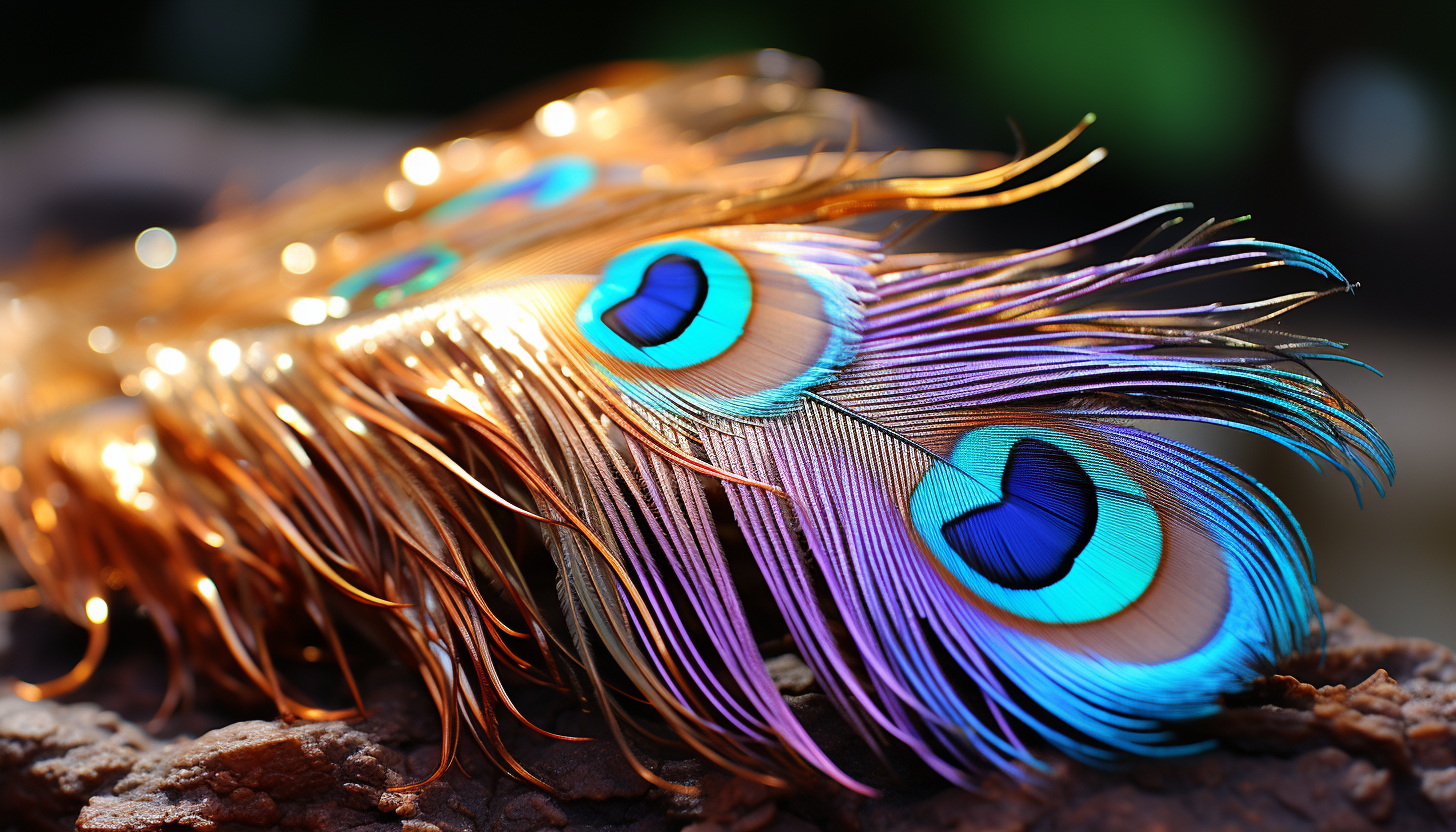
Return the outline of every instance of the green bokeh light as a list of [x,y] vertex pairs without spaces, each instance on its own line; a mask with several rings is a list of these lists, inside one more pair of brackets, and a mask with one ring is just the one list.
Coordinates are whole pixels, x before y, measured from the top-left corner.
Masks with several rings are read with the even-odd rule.
[[999,108],[1022,124],[1033,143],[1042,143],[1070,127],[1088,110],[1099,114],[1095,140],[1159,166],[1197,164],[1212,172],[1238,162],[1260,138],[1271,93],[1263,50],[1235,6],[1126,0],[1115,3],[1082,3],[1071,0],[995,3],[971,3],[942,0],[940,38],[950,47],[943,55],[949,69],[960,70],[969,105]]

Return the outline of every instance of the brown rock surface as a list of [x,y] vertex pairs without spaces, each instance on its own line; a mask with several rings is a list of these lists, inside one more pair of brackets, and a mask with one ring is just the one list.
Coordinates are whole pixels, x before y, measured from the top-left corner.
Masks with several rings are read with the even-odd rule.
[[[560,788],[552,795],[503,776],[470,748],[442,779],[403,794],[388,789],[420,781],[436,769],[439,735],[432,708],[404,673],[377,672],[367,687],[372,717],[356,724],[247,721],[164,743],[95,705],[0,701],[0,828],[154,831],[274,829],[301,830],[613,830],[639,832],[687,827],[695,832],[811,832],[815,830],[1119,830],[1417,830],[1456,828],[1456,661],[1449,650],[1426,640],[1383,637],[1343,607],[1328,605],[1329,648],[1324,659],[1297,660],[1234,701],[1226,712],[1197,729],[1223,740],[1220,749],[1197,757],[1138,762],[1119,772],[1093,770],[1047,752],[1053,773],[1042,789],[1032,792],[999,773],[986,775],[979,794],[956,789],[918,773],[896,782],[847,733],[821,695],[789,696],[811,731],[853,773],[885,789],[885,796],[870,800],[822,782],[780,792],[724,774],[679,752],[646,748],[641,757],[665,779],[701,787],[697,797],[675,795],[642,782],[610,742],[550,742],[508,723],[502,727],[526,768]],[[549,730],[581,736],[603,736],[599,722],[564,702],[540,695],[522,698],[533,721]]]
[[131,772],[141,758],[155,747],[156,742],[139,729],[111,713],[89,704],[63,705],[48,702],[32,703],[10,696],[0,699],[0,818],[21,828],[64,828],[92,796]]

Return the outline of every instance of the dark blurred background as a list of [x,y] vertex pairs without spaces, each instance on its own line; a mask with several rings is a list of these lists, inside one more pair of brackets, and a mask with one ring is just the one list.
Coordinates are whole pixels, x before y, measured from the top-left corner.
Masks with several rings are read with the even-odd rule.
[[1386,500],[1367,488],[1362,512],[1343,477],[1315,474],[1288,453],[1235,435],[1193,437],[1273,485],[1304,522],[1318,560],[1320,586],[1388,631],[1456,643],[1456,385],[1456,350],[1448,337],[1454,292],[1448,240],[1456,223],[1450,129],[1456,90],[1456,4],[1363,3],[1005,2],[792,3],[766,2],[596,4],[584,10],[549,3],[167,0],[125,4],[6,3],[0,66],[0,265],[13,266],[46,252],[129,238],[150,225],[184,228],[206,220],[221,202],[263,198],[298,176],[348,176],[394,155],[495,96],[575,67],[624,58],[687,59],[772,45],[817,59],[829,86],[864,94],[886,105],[915,144],[1012,150],[1005,117],[1013,116],[1033,146],[1049,142],[1091,109],[1100,116],[1090,139],[1113,150],[1109,160],[1069,187],[1020,205],[959,218],[950,227],[965,250],[1043,245],[1095,229],[1162,202],[1193,200],[1192,218],[1254,215],[1245,233],[1311,248],[1332,260],[1362,288],[1292,314],[1281,326],[1351,341],[1353,354],[1381,368],[1386,378],[1342,366],[1329,374],[1382,429],[1395,451],[1400,475]]

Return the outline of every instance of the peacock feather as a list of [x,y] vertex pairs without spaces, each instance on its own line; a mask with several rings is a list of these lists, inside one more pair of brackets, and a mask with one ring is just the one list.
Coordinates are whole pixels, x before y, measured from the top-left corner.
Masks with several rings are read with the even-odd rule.
[[[1294,519],[1274,495],[1227,463],[1142,427],[1154,419],[1246,430],[1376,486],[1393,474],[1390,451],[1356,408],[1310,369],[1342,345],[1265,328],[1279,313],[1352,285],[1325,259],[1292,247],[1227,234],[1235,222],[1206,223],[1176,240],[1167,234],[1190,205],[1165,205],[1075,240],[1034,250],[967,254],[909,251],[923,217],[1014,203],[1068,182],[1106,155],[1100,148],[1048,176],[1035,173],[1092,122],[1032,155],[857,150],[855,98],[812,87],[807,62],[773,51],[684,68],[633,69],[646,77],[549,103],[525,126],[412,153],[415,185],[382,172],[235,213],[180,239],[174,260],[151,269],[124,250],[74,264],[63,277],[22,276],[31,327],[11,337],[27,387],[2,402],[0,526],[48,605],[92,633],[87,658],[65,678],[16,688],[32,699],[74,689],[94,668],[106,641],[107,599],[122,588],[151,615],[172,660],[164,714],[192,696],[194,673],[271,696],[282,713],[314,719],[346,715],[305,703],[276,668],[302,638],[321,638],[354,688],[336,622],[349,621],[417,669],[441,714],[445,769],[467,733],[514,775],[536,782],[500,739],[497,719],[519,718],[506,684],[524,678],[598,706],[619,743],[658,724],[722,768],[773,783],[815,769],[860,791],[800,723],[768,671],[760,643],[783,631],[848,723],[876,749],[903,743],[948,780],[969,785],[986,764],[1035,778],[1037,741],[1093,764],[1202,749],[1177,730],[1293,653],[1312,647],[1311,555]],[[1189,304],[1158,299],[1201,278],[1278,267],[1312,273],[1314,289],[1253,302]],[[683,789],[637,763],[641,776],[665,788]]]

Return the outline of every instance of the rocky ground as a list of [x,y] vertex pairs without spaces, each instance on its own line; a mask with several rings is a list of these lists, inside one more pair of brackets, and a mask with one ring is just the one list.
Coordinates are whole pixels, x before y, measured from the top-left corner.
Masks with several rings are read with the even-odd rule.
[[[552,795],[503,776],[469,748],[445,777],[413,793],[388,790],[426,777],[437,765],[438,729],[429,700],[402,674],[377,670],[366,685],[371,718],[354,724],[246,721],[164,741],[93,703],[36,703],[0,698],[0,828],[173,832],[188,830],[534,830],[538,829],[724,832],[811,832],[815,830],[1058,830],[1419,830],[1456,828],[1456,659],[1448,649],[1426,640],[1384,637],[1342,606],[1328,604],[1329,648],[1323,660],[1299,660],[1236,701],[1208,728],[1224,741],[1222,749],[1192,758],[1138,763],[1119,773],[1094,770],[1048,754],[1054,772],[1044,790],[1034,794],[1000,774],[987,775],[978,794],[950,787],[925,774],[891,781],[846,732],[821,695],[810,693],[790,699],[829,752],[885,787],[885,796],[871,800],[822,782],[780,792],[725,775],[696,759],[648,753],[646,759],[664,779],[699,786],[700,795],[688,798],[648,786],[608,742],[561,743],[516,730],[508,740],[528,768],[561,789]],[[550,697],[530,697],[531,716],[549,730],[587,736],[602,735],[593,717]]]

